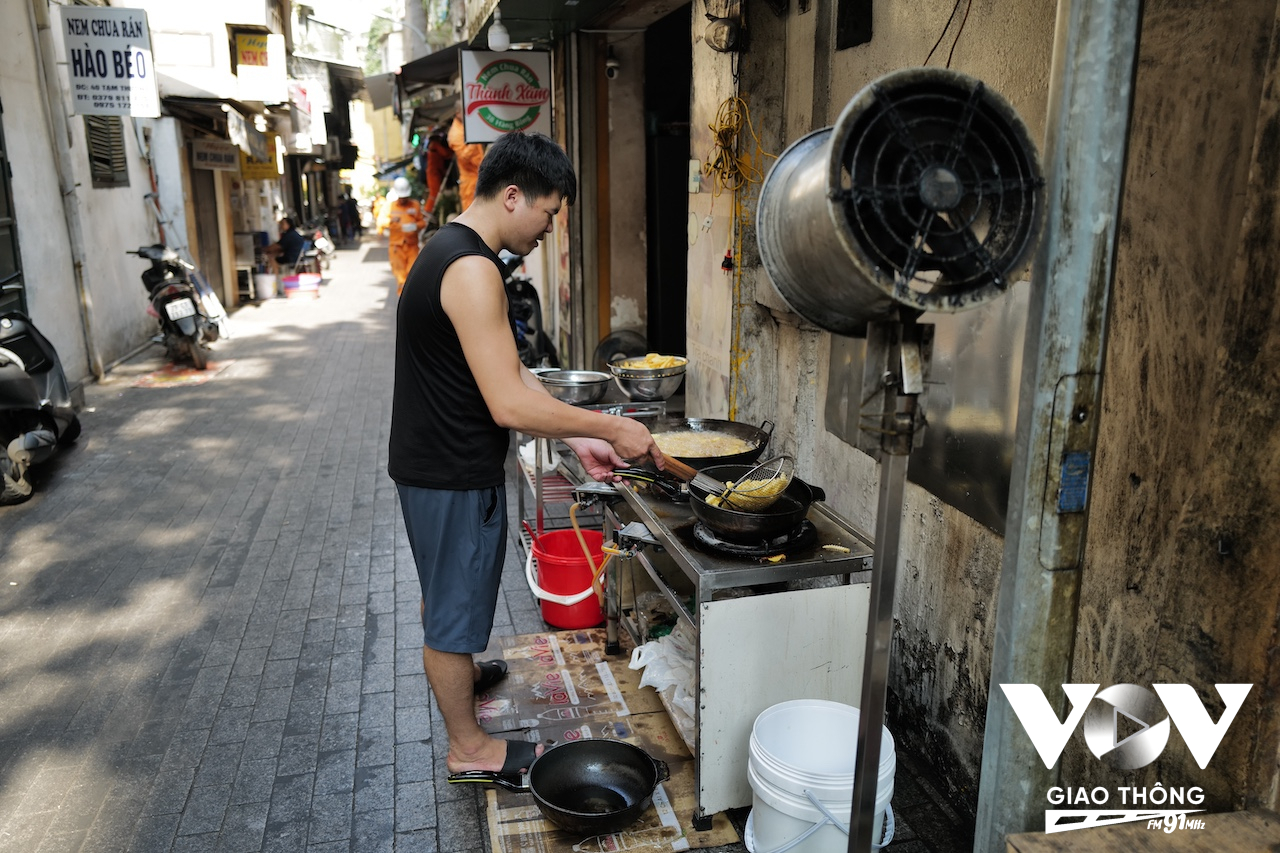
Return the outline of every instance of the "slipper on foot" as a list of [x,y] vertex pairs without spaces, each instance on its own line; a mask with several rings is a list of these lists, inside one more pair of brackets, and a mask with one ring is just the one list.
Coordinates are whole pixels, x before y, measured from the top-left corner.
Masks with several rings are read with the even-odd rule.
[[447,778],[448,783],[475,782],[498,784],[509,788],[520,783],[521,771],[530,768],[537,756],[537,745],[526,741],[507,740],[506,754],[502,768],[498,771],[488,771],[476,770],[449,774]]
[[474,682],[474,693],[478,694],[486,692],[507,677],[508,671],[508,666],[505,660],[497,659],[477,663],[480,673],[479,679]]

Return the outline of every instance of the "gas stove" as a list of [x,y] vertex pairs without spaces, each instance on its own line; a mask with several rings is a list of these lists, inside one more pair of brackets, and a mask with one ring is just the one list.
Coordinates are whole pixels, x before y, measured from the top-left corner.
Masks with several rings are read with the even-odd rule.
[[708,600],[719,590],[847,575],[852,582],[864,582],[869,578],[872,538],[835,513],[825,502],[815,501],[797,530],[764,542],[745,543],[726,540],[704,527],[695,517],[688,501],[672,500],[660,492],[623,483],[612,487],[624,500],[612,502],[611,513],[617,519],[619,545],[643,552],[646,547],[656,547],[671,557],[694,587],[699,601]]

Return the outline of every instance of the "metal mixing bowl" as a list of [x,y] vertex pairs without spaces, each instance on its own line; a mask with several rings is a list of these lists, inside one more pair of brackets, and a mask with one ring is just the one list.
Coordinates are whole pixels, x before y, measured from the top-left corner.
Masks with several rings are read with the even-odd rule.
[[648,368],[627,366],[627,362],[636,362],[642,359],[626,357],[617,359],[610,363],[610,370],[617,385],[632,402],[648,402],[666,400],[676,391],[683,379],[687,364],[687,359],[681,359],[681,363],[675,366],[662,368]]
[[576,370],[557,370],[538,374],[539,380],[556,399],[574,405],[592,404],[600,400],[607,390],[610,378],[608,374],[596,371]]

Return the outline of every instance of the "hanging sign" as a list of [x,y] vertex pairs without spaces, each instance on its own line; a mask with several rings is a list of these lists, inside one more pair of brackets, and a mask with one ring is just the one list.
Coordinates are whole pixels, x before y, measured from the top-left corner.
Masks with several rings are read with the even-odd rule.
[[495,52],[462,50],[460,54],[465,139],[467,143],[485,143],[494,141],[510,131],[536,131],[550,135],[552,130],[550,111],[551,61],[549,52],[535,51]]
[[240,171],[240,149],[234,144],[229,142],[211,139],[194,139],[192,143],[192,163],[193,167],[202,169],[224,171]]
[[140,117],[160,117],[158,88],[152,58],[150,34],[145,10],[109,7],[60,5],[60,16],[74,114],[129,115]]
[[243,180],[276,180],[280,175],[277,162],[275,136],[267,137],[267,157],[263,159],[257,159],[240,150],[240,170]]

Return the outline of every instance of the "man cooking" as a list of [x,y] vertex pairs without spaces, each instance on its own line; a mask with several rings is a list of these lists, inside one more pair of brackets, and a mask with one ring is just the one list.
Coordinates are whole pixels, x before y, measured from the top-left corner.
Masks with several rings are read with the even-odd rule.
[[576,197],[576,178],[565,151],[543,134],[509,133],[491,146],[481,165],[473,205],[429,240],[411,271],[398,304],[395,377],[388,472],[395,482],[421,585],[424,669],[444,719],[449,739],[447,766],[452,781],[475,771],[517,773],[530,766],[542,746],[490,737],[476,722],[472,697],[506,677],[505,661],[473,662],[472,655],[488,646],[507,541],[504,467],[512,428],[529,435],[563,439],[595,480],[613,481],[615,468],[652,459],[660,469],[664,460],[647,429],[636,420],[574,407],[555,400],[520,361],[510,325],[499,250],[527,256],[552,229],[556,214]]

